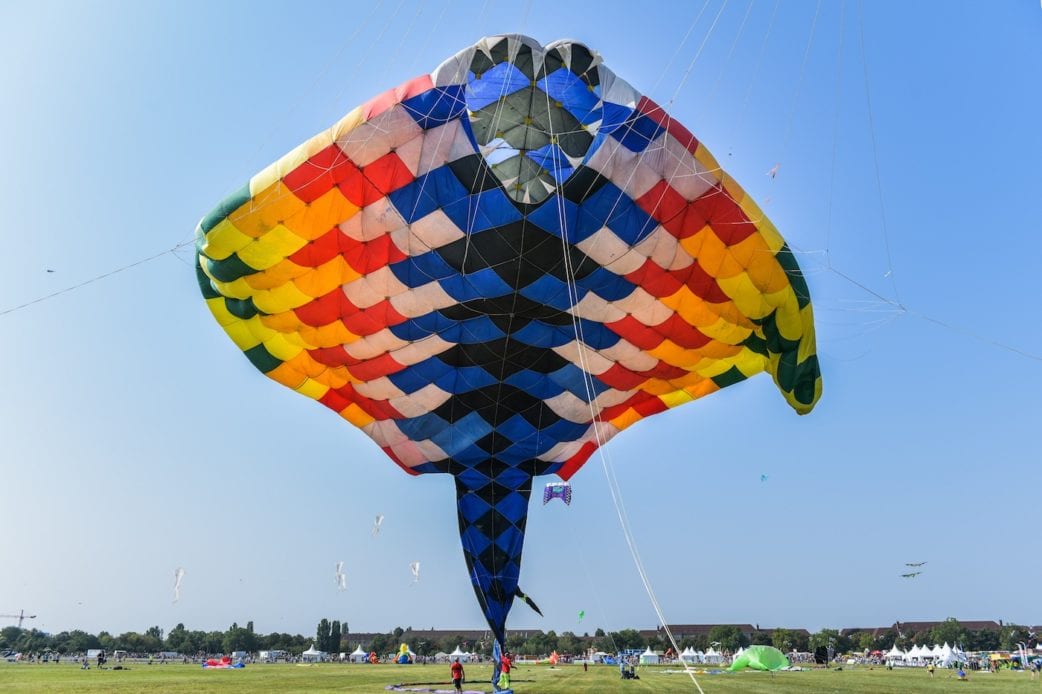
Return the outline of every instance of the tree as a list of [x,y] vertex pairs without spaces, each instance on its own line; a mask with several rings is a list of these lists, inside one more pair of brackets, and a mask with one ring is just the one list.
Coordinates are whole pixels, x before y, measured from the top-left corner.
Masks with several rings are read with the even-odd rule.
[[178,623],[168,634],[166,638],[166,647],[168,650],[184,654],[189,652],[185,647],[187,639],[187,632],[183,623]]
[[1004,650],[1017,650],[1019,643],[1027,643],[1030,630],[1026,627],[1018,624],[1010,623],[1005,625],[1000,629],[999,636],[999,641],[1000,647]]
[[897,632],[892,628],[887,630],[876,639],[876,646],[879,650],[888,651],[893,648],[897,640]]
[[789,652],[794,649],[795,645],[794,633],[791,630],[783,628],[779,628],[774,630],[771,636],[771,645],[783,652]]
[[750,645],[749,639],[737,626],[731,625],[717,625],[711,629],[708,636],[710,643],[718,642],[723,650],[734,652],[738,650],[738,648]]
[[965,644],[969,633],[967,629],[960,624],[955,618],[948,618],[941,624],[933,628],[930,633],[932,643],[940,644],[947,643],[951,645]]
[[327,651],[331,653],[337,653],[341,651],[341,625],[339,620],[334,620],[331,625],[330,630],[329,640]]
[[585,652],[586,648],[586,642],[582,639],[569,631],[565,631],[558,638],[558,648],[560,653],[577,656]]
[[23,631],[21,628],[14,626],[11,626],[0,629],[0,647],[8,649],[12,649],[19,639]]
[[973,630],[968,633],[967,641],[965,645],[965,650],[978,651],[990,651],[999,649],[999,633],[995,631],[986,629]]
[[328,619],[324,618],[318,623],[315,644],[316,649],[328,652],[328,643],[330,632],[330,624]]
[[382,657],[388,653],[396,649],[396,647],[392,648],[392,644],[395,644],[396,639],[390,634],[379,634],[374,636],[370,644],[370,649],[377,653],[378,657]]
[[810,636],[809,645],[811,649],[816,650],[820,648],[833,649],[835,653],[843,650],[839,644],[841,639],[838,631],[833,629],[824,629]]

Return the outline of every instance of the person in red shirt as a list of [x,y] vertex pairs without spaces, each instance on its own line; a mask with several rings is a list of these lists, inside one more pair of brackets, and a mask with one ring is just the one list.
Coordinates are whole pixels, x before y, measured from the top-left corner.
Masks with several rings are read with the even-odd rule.
[[465,675],[463,667],[457,657],[451,666],[451,675],[456,691],[462,691],[461,685]]
[[512,661],[509,653],[503,653],[501,660],[501,675],[499,681],[499,687],[502,689],[510,689],[510,674]]

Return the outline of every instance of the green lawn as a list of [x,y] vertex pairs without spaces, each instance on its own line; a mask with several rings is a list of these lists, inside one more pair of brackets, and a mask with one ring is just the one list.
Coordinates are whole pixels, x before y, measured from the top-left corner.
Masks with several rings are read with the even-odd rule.
[[[45,692],[334,692],[385,692],[385,685],[404,682],[419,687],[448,689],[448,665],[354,665],[322,664],[309,666],[256,664],[241,670],[205,670],[198,666],[130,664],[128,670],[81,670],[72,662],[59,664],[0,663],[0,691]],[[1019,672],[970,673],[970,681],[960,682],[946,670],[939,670],[932,679],[925,670],[894,670],[858,668],[769,674],[756,672],[699,676],[699,681],[706,694],[742,692],[753,694],[820,693],[905,694],[944,692],[1042,693],[1042,681]],[[666,673],[667,667],[645,667],[638,671],[640,681],[621,681],[615,667],[595,666],[585,673],[580,666],[522,666],[515,670],[513,680],[517,693],[564,694],[615,692],[697,692],[687,675]],[[465,688],[491,692],[489,665],[466,667],[472,684]]]

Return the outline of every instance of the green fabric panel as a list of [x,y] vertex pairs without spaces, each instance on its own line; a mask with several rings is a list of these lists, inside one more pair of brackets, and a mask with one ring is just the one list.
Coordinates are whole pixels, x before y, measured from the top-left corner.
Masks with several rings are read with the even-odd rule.
[[237,254],[233,254],[222,260],[207,259],[207,268],[214,279],[223,282],[231,282],[248,275],[258,272],[258,270],[250,266],[242,260]]
[[200,221],[199,228],[203,233],[207,233],[229,215],[245,203],[251,199],[248,183],[224,199],[210,212]]
[[196,278],[202,294],[206,300],[217,298],[223,296],[215,290],[209,277],[203,271],[200,265],[201,258],[197,255],[196,258],[195,268]]
[[254,303],[252,298],[242,299],[243,300],[229,298],[225,298],[225,304],[228,312],[240,319],[247,320],[261,313]]
[[789,247],[785,243],[776,255],[776,259],[786,273],[793,290],[797,298],[799,308],[802,309],[810,303],[810,296],[809,289],[804,276],[798,265],[796,260]]
[[267,350],[263,344],[258,345],[243,352],[254,366],[263,373],[267,373],[273,370],[283,363]]
[[722,374],[712,377],[711,379],[719,388],[724,388],[744,380],[748,377],[740,371],[737,367],[733,366]]

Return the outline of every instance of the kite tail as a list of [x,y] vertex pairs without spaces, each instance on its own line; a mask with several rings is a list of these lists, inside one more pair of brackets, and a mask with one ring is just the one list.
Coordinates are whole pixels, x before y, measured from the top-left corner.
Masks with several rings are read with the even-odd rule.
[[513,468],[503,471],[493,480],[474,469],[456,476],[458,520],[461,542],[468,571],[482,610],[495,639],[501,644],[505,644],[505,623],[517,591],[532,478],[528,473]]

